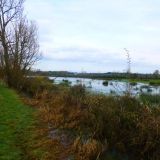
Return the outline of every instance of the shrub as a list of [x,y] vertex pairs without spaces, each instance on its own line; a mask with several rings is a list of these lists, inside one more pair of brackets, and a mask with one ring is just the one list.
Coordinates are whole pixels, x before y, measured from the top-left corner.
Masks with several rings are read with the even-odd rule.
[[32,96],[34,96],[38,94],[39,93],[43,92],[44,90],[48,90],[48,91],[52,89],[54,86],[51,80],[48,79],[50,78],[40,76],[38,77],[29,77],[25,78],[25,79],[22,85],[22,91],[27,93]]

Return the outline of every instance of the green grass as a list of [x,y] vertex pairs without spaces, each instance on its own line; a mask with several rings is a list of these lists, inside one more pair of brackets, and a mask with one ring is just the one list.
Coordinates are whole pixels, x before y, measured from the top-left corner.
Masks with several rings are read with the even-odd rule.
[[149,105],[147,104],[154,105],[158,105],[159,107],[160,103],[160,95],[156,95],[146,94],[141,94],[140,97],[140,99],[143,103]]
[[157,85],[155,84],[160,85],[160,79],[129,79],[129,82],[138,82],[150,84],[151,82],[151,86],[153,82],[155,85]]
[[29,159],[26,154],[27,144],[31,139],[30,128],[32,127],[34,120],[34,115],[33,117],[34,110],[33,108],[26,106],[22,103],[17,95],[14,91],[9,89],[3,85],[1,83],[0,86],[0,160],[22,160]]
[[98,79],[107,80],[105,81],[109,80],[107,81],[112,80],[127,81],[128,83],[128,81],[132,83],[139,83],[137,82],[141,83],[144,83],[152,85],[156,85],[159,86],[160,84],[160,79],[147,79],[143,78],[145,79],[135,78],[127,78],[129,79],[125,78],[96,78]]

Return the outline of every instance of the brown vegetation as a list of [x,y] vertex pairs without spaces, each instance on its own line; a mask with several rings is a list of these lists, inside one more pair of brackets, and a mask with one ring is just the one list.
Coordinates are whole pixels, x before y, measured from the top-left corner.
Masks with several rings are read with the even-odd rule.
[[77,160],[93,160],[98,159],[103,160],[107,155],[113,151],[121,157],[125,156],[129,159],[140,160],[138,159],[158,160],[160,156],[160,109],[155,107],[147,106],[142,104],[133,98],[129,97],[109,97],[104,95],[100,95],[88,93],[85,90],[82,86],[66,87],[57,86],[49,90],[44,89],[35,95],[34,100],[30,101],[34,106],[38,106],[39,110],[39,117],[41,120],[40,128],[50,140],[46,142],[46,147],[48,147],[48,159],[55,159],[55,154],[52,152],[58,152],[56,159],[60,159],[63,157],[71,157]]

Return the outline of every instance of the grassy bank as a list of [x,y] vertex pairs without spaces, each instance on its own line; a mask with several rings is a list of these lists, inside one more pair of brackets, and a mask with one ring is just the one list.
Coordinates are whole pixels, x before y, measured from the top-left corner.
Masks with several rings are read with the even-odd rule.
[[32,140],[33,133],[31,132],[33,127],[34,119],[33,112],[34,114],[34,109],[30,107],[26,106],[22,103],[17,95],[14,91],[9,89],[3,85],[0,84],[0,160],[25,160],[31,159],[30,154],[29,156],[28,149],[32,147],[28,145],[33,139]]
[[135,78],[137,79],[131,78],[127,79],[117,78],[105,78],[101,80],[109,80],[107,81],[112,80],[126,81],[133,83],[139,83],[137,82],[141,83],[144,83],[152,85],[160,85],[160,79],[143,79]]
[[129,79],[130,82],[136,82],[147,83],[151,85],[160,85],[160,79]]

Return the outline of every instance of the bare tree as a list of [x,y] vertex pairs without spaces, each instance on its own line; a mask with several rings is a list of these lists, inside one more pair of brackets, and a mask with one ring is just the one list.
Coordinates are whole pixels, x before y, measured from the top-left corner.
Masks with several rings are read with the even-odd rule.
[[15,25],[14,29],[14,33],[12,39],[11,38],[12,44],[11,42],[9,49],[10,47],[11,59],[11,68],[15,74],[14,80],[17,80],[14,83],[18,82],[17,77],[17,75],[19,75],[18,77],[22,77],[23,79],[23,75],[25,75],[31,68],[36,61],[39,60],[39,49],[38,40],[37,27],[35,23],[27,20],[26,17],[24,17],[20,19],[19,23]]
[[126,84],[126,94],[127,96],[131,96],[131,94],[132,86],[131,86],[129,81],[131,73],[131,59],[130,54],[128,49],[124,48],[125,53],[126,51],[127,63],[127,74],[128,82]]
[[24,0],[0,0],[0,62],[0,66],[4,71],[5,79],[8,84],[12,86],[17,82],[17,78],[21,76],[22,78],[25,74],[38,59],[39,48],[37,34],[37,29],[36,25],[32,22],[28,21],[26,17],[24,16],[23,15],[23,6]]
[[128,66],[127,67],[127,73],[130,74],[131,72],[131,59],[130,54],[128,49],[124,48],[125,53],[126,51],[127,63]]

